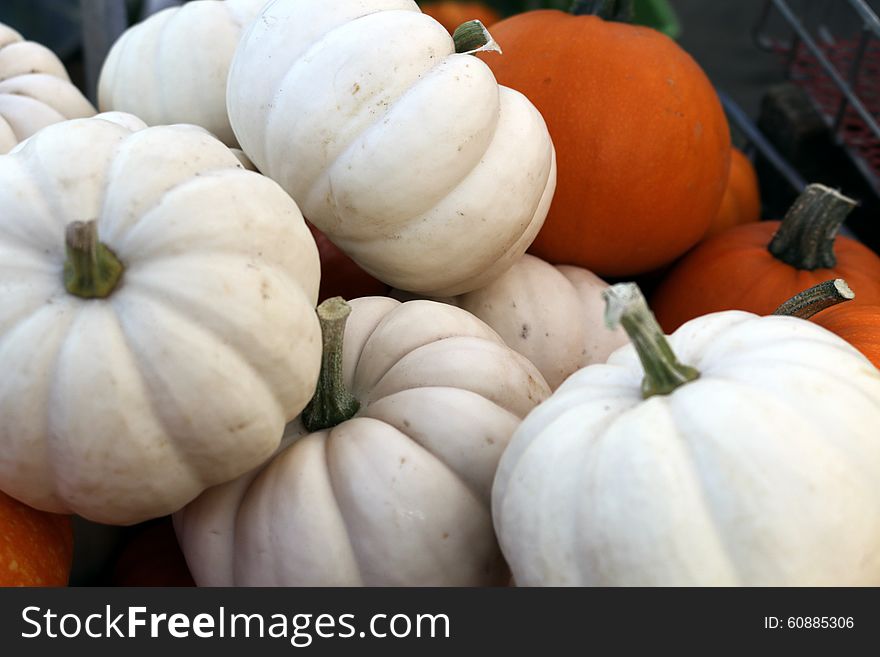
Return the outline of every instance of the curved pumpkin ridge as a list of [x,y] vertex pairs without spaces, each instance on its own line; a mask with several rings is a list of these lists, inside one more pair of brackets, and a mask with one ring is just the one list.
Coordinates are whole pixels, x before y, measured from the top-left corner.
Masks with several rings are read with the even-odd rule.
[[[352,542],[363,581],[368,585],[388,581],[388,576],[371,572],[371,568],[382,569],[387,565],[386,558],[395,559],[395,555],[372,550],[373,537],[383,536],[400,524],[408,527],[407,537],[410,541],[422,539],[426,550],[430,550],[435,567],[452,577],[452,582],[472,573],[459,573],[460,563],[448,560],[451,554],[431,550],[431,543],[438,543],[439,537],[430,536],[434,528],[423,523],[417,507],[389,527],[383,520],[387,513],[371,499],[366,499],[360,486],[364,477],[385,471],[395,483],[385,494],[431,504],[438,489],[443,491],[446,504],[442,510],[459,509],[455,516],[463,522],[450,527],[442,540],[443,545],[456,541],[470,543],[461,526],[478,517],[483,516],[483,524],[491,528],[488,508],[460,476],[409,436],[380,421],[367,418],[357,418],[334,428],[327,440],[327,460],[334,491],[349,535],[356,534],[360,540]],[[401,455],[402,462],[370,448],[369,443],[380,444],[387,452],[392,435],[396,440],[395,448]],[[398,586],[413,581],[407,572],[395,571]],[[343,436],[347,429],[357,436],[357,440]],[[404,557],[412,548],[402,545],[401,551]],[[470,507],[469,513],[461,507]]]
[[118,39],[108,54],[98,79],[98,106],[100,111],[131,111],[129,107],[120,107],[116,97],[138,98],[139,107],[136,114],[142,114],[149,123],[151,117],[158,117],[163,110],[160,94],[140,93],[141,78],[134,75],[120,76],[117,72],[123,62],[129,59],[131,50],[137,51],[139,61],[155,61],[164,25],[170,20],[174,12],[166,10],[155,15],[152,19],[152,23],[142,22],[131,27],[126,37]]
[[[313,91],[308,98],[297,97],[297,104],[310,103],[295,117],[271,111],[267,116],[264,138],[264,152],[276,152],[276,159],[269,162],[267,170],[279,172],[277,176],[298,198],[304,199],[304,211],[316,193],[315,186],[344,154],[372,127],[380,125],[396,102],[420,83],[435,66],[429,54],[433,52],[453,51],[453,42],[448,33],[424,20],[420,13],[399,11],[381,11],[365,15],[328,30],[299,57],[292,60],[278,84],[270,106],[278,107],[291,92],[285,90],[306,87]],[[375,33],[396,32],[401,19],[410,17],[406,39],[398,40],[393,38],[373,44],[370,57],[350,62],[342,72],[335,67],[337,52],[356,37],[365,23],[376,23]],[[339,129],[325,135],[322,140],[323,158],[285,157],[284,153],[297,153],[298,148],[324,132],[325,111],[323,97],[335,96],[339,113],[347,114],[348,122]],[[394,67],[374,66],[375,62],[393,59],[399,63]],[[277,150],[269,145],[284,142],[289,148]]]
[[50,49],[43,45],[32,41],[25,41],[20,39],[0,47],[0,81],[17,76],[35,73],[44,73],[65,81],[70,81],[69,75],[60,60]]
[[[435,296],[475,287],[502,272],[531,242],[542,224],[555,184],[555,161],[544,122],[511,107],[528,102],[521,94],[499,87],[489,68],[474,57],[454,53],[454,41],[439,23],[417,11],[415,3],[376,1],[365,16],[363,4],[350,0],[317,10],[305,2],[273,3],[244,37],[230,74],[229,111],[247,150],[251,139],[270,162],[263,170],[277,180],[299,201],[307,218],[366,271],[385,283]],[[474,181],[500,178],[508,184],[500,195],[504,208],[494,207]],[[249,85],[261,56],[269,56],[274,46],[286,51],[253,88]],[[519,134],[510,128],[512,111],[524,124]],[[534,143],[526,154],[514,148],[531,136]],[[439,239],[455,242],[441,252],[431,248]],[[510,165],[512,155],[525,163],[518,170]],[[460,256],[451,270],[448,257],[452,252]],[[503,123],[509,147],[499,137]],[[399,57],[399,48],[418,57]],[[281,36],[297,43],[288,49]]]
[[[172,439],[175,435],[174,428],[168,420],[169,414],[177,410],[175,406],[176,400],[172,399],[168,401],[162,399],[144,371],[138,367],[134,367],[131,371],[135,373],[137,380],[135,384],[139,390],[144,391],[143,400],[145,406],[151,409],[151,419],[157,431],[171,438],[167,443],[173,451],[173,462],[194,484],[197,490],[203,490],[214,482],[207,482],[188,452],[183,449],[182,441]],[[119,319],[122,315],[115,308],[117,324],[119,325],[122,341],[127,351],[126,358],[127,362],[134,364],[139,360],[135,357],[135,351],[126,332],[124,323]],[[141,452],[135,456],[136,461],[146,460]]]
[[[240,116],[239,103],[234,93],[234,81],[240,76],[248,82],[248,98],[273,98],[278,89],[278,81],[264,75],[254,75],[260,72],[249,69],[243,70],[241,62],[253,51],[257,51],[259,60],[270,54],[275,65],[284,70],[288,70],[307,53],[312,43],[319,41],[329,32],[341,25],[381,11],[402,10],[420,12],[413,0],[372,0],[370,8],[360,7],[356,9],[339,3],[307,2],[272,3],[273,20],[271,24],[264,18],[257,19],[245,30],[231,65],[227,90],[227,107],[233,130],[236,124],[248,123],[252,120],[267,126],[275,102],[251,107],[245,113],[249,116]],[[268,130],[260,140],[249,140],[250,135],[235,133],[242,148],[262,172],[267,170],[268,135]],[[309,33],[302,41],[292,42],[283,36],[284,30],[273,30],[275,23],[295,23],[300,29],[308,27]]]
[[23,38],[21,34],[7,25],[0,23],[0,49],[1,49],[15,42],[23,40]]
[[[64,501],[64,511],[78,513],[96,522],[115,524],[140,521],[160,515],[171,505],[166,481],[175,481],[175,498],[183,488],[192,498],[200,491],[194,478],[188,476],[190,464],[172,459],[176,451],[156,450],[154,446],[177,437],[167,433],[152,412],[131,415],[129,408],[155,410],[154,399],[160,400],[166,418],[175,412],[173,397],[155,393],[150,387],[149,365],[136,358],[128,345],[136,344],[129,322],[123,325],[115,310],[104,304],[81,304],[60,353],[52,386],[49,436],[62,436],[74,432],[90,438],[87,442],[52,441],[50,454],[54,464],[64,464],[57,474],[57,489]],[[89,386],[101,390],[101,396],[83,407],[70,391]],[[99,493],[109,473],[117,478],[112,497]],[[135,418],[139,423],[124,444],[113,441],[121,430],[129,428]],[[161,474],[159,478],[145,477],[145,472]],[[177,421],[178,436],[186,419]],[[107,447],[100,450],[90,449],[94,443]],[[132,369],[137,366],[146,367],[143,372]]]
[[[748,458],[748,448],[732,452],[729,446],[712,444],[716,433],[709,428],[713,421],[703,413],[708,399],[716,399],[723,388],[729,401],[727,412],[743,405],[766,409],[765,417],[774,417],[776,427],[786,427],[787,431],[776,434],[786,442],[797,442],[800,448],[809,453],[823,454],[829,472],[853,471],[840,466],[852,462],[852,454],[840,445],[830,445],[826,439],[827,431],[804,421],[802,414],[772,389],[756,389],[753,385],[757,377],[752,377],[746,382],[728,375],[742,370],[745,364],[753,364],[752,358],[735,364],[735,357],[717,375],[715,390],[708,390],[704,384],[699,391],[700,398],[692,399],[692,395],[672,396],[669,401],[676,414],[676,426],[684,426],[685,409],[689,418],[701,428],[690,433],[705,439],[699,441],[695,438],[687,444],[695,462],[691,472],[697,473],[707,510],[714,522],[724,552],[737,575],[737,586],[755,580],[756,574],[743,569],[754,562],[748,555],[760,547],[740,541],[741,525],[730,521],[731,516],[753,520],[758,517],[747,508],[761,504],[760,491],[751,495],[754,499],[738,499],[739,504],[732,509],[725,503],[729,494],[729,484],[743,478],[755,478],[755,463]],[[760,564],[768,571],[757,577],[767,582],[783,581],[788,562],[783,558]],[[786,514],[786,506],[777,502],[769,505],[768,512],[781,518]],[[756,443],[762,441],[751,431],[742,431],[747,441]],[[768,431],[763,437],[762,448],[767,449],[766,437],[774,432]],[[788,474],[784,468],[774,474],[785,478]],[[788,537],[789,543],[795,543],[799,538]],[[776,364],[764,366],[776,370]],[[738,466],[730,472],[734,463]],[[792,471],[797,472],[797,463]]]
[[[26,143],[18,158],[24,173],[33,182],[28,186],[34,195],[27,198],[24,207],[32,208],[31,198],[39,199],[40,204],[48,208],[47,223],[27,227],[27,231],[34,230],[42,244],[56,244],[58,251],[50,254],[49,258],[64,257],[64,230],[70,222],[97,219],[99,239],[104,240],[104,209],[109,171],[106,164],[116,157],[130,130],[118,124],[107,121],[96,122],[89,118],[61,123],[46,127]],[[88,158],[78,157],[84,151],[90,153]],[[64,134],[64,138],[58,138],[55,133]],[[71,166],[71,160],[76,160],[76,166]]]
[[[524,139],[522,118],[527,113],[532,119],[531,128],[544,131],[543,120],[535,108],[517,91],[500,86],[501,114],[493,139],[477,166],[435,206],[420,216],[413,217],[397,229],[392,240],[386,235],[374,235],[365,240],[336,238],[335,243],[345,251],[357,246],[364,262],[359,266],[381,280],[398,274],[386,268],[371,267],[365,260],[409,253],[411,242],[432,243],[435,220],[442,218],[443,226],[459,226],[460,230],[454,232],[455,240],[449,238],[444,241],[446,248],[459,252],[455,270],[462,272],[456,281],[437,289],[422,291],[425,295],[435,297],[452,296],[481,287],[503,273],[522,254],[541,228],[546,212],[552,201],[556,180],[556,155],[552,143],[548,143],[549,153],[546,170],[537,172],[545,181],[542,193],[528,209],[529,214],[519,231],[512,231],[506,240],[499,239],[491,212],[498,218],[522,212],[523,205],[513,201],[515,195],[511,193],[520,184],[528,184],[535,173],[525,169],[519,171],[520,180],[511,180],[507,187],[498,186],[494,176],[494,165],[503,166],[510,156],[511,144],[518,150],[521,143],[538,145],[538,140]],[[400,289],[423,288],[433,277],[448,270],[448,262],[423,260],[419,272],[407,272],[407,285],[399,284]],[[494,260],[471,254],[468,246],[473,243],[492,244],[495,251]]]
[[77,88],[67,81],[46,73],[32,73],[18,76],[0,81],[0,94],[12,94],[20,97],[27,96],[43,104],[64,120],[68,119],[52,106],[54,102],[70,108],[78,116],[90,116],[94,111],[90,104],[82,95]]
[[[227,116],[225,83],[218,87],[213,74],[215,70],[228,72],[234,49],[225,54],[228,59],[225,64],[217,52],[211,52],[196,45],[208,42],[238,43],[241,27],[227,7],[227,2],[212,3],[184,4],[172,12],[171,18],[163,24],[154,57],[157,69],[164,72],[161,78],[162,84],[157,86],[157,99],[160,105],[160,113],[149,123],[186,123],[215,126],[216,137],[229,146],[237,145]],[[193,60],[192,71],[205,71],[207,75],[193,75],[189,69],[180,66],[180,43],[194,43],[186,55]],[[139,94],[139,99],[148,94]],[[139,114],[133,107],[132,113]],[[174,117],[173,121],[165,117]]]
[[[106,180],[101,190],[102,200],[98,229],[99,238],[116,251],[118,257],[130,260],[134,253],[128,253],[128,247],[147,226],[158,207],[180,190],[205,183],[200,179],[208,174],[221,176],[224,171],[233,171],[241,175],[238,158],[204,129],[190,125],[144,127],[136,132],[122,128],[124,136],[112,156],[106,160],[103,172]],[[169,131],[174,131],[177,137],[172,144],[168,142]],[[82,217],[70,217],[74,221]]]
[[66,120],[60,112],[38,100],[24,95],[20,95],[16,92],[6,92],[0,99],[0,109],[3,113],[6,122],[10,127],[18,143],[41,128]]
[[104,110],[114,109],[138,114],[151,125],[194,124],[206,127],[220,140],[230,146],[237,146],[226,108],[226,79],[235,48],[242,33],[244,22],[256,17],[263,4],[262,0],[240,0],[233,2],[207,0],[176,7],[169,7],[126,30],[113,45],[103,66],[98,84],[99,105]]
[[[395,365],[414,351],[440,340],[461,337],[474,337],[503,344],[501,338],[485,324],[461,309],[427,300],[417,300],[402,304],[395,301],[396,305],[384,313],[361,347],[356,369],[352,371],[353,380],[348,382],[354,395],[365,403],[371,392]],[[430,308],[430,325],[424,323],[424,310],[426,306]],[[376,366],[369,368],[360,366],[363,360],[377,362]],[[346,337],[345,350],[349,351],[353,345],[348,342]]]
[[[248,297],[255,300],[261,295],[284,300],[275,302],[279,307],[312,306],[312,300],[281,269],[248,267],[247,257],[240,254],[207,253],[199,255],[187,254],[153,264],[148,268],[128,272],[127,291],[143,298],[138,302],[124,301],[129,307],[144,303],[152,303],[167,310],[201,330],[206,330],[217,340],[223,354],[228,355],[227,350],[233,350],[238,358],[243,358],[262,381],[271,381],[275,399],[282,412],[288,406],[284,397],[292,381],[307,387],[309,369],[290,362],[284,367],[277,356],[280,351],[278,343],[292,344],[300,342],[308,331],[305,327],[289,326],[289,335],[279,332],[267,332],[260,322],[261,309],[259,302],[248,303]],[[217,295],[223,292],[210,282],[221,279],[225,272],[242,270],[240,285],[245,286],[244,276],[250,277],[247,291],[237,298],[230,296],[239,312],[231,314],[217,308]],[[180,272],[190,271],[189,280],[194,284],[185,289],[173,286],[166,275],[169,269],[177,280],[187,280]],[[123,303],[115,300],[110,301],[121,315]],[[312,374],[318,370],[314,362]],[[311,334],[318,334],[316,326]],[[285,422],[293,419],[285,416]],[[291,346],[289,352],[297,351]]]
[[[494,478],[494,472],[481,472],[479,460],[457,454],[454,444],[454,437],[469,430],[479,434],[473,427],[475,423],[485,422],[490,417],[495,423],[503,416],[509,421],[509,436],[521,421],[518,416],[482,395],[470,390],[439,385],[404,389],[375,399],[360,413],[360,417],[368,417],[384,422],[406,435],[444,464],[478,497],[488,506],[491,499],[491,483]],[[495,464],[503,451],[506,441],[497,441],[488,436],[483,447],[496,453]],[[438,435],[438,429],[442,429],[445,435]],[[475,412],[478,405],[481,412]]]
[[[437,205],[479,165],[494,140],[501,110],[498,88],[488,69],[468,55],[451,55],[429,70],[390,105],[382,116],[359,135],[355,140],[324,173],[317,186],[318,205],[313,206],[314,198],[308,197],[304,206],[318,218],[327,221],[326,211],[322,211],[325,196],[332,199],[334,220],[339,222],[335,229],[339,237],[370,240],[377,230],[388,236]],[[444,134],[462,130],[468,137],[458,140],[430,140],[425,133],[425,123]],[[439,82],[456,83],[456,93],[438,94]],[[409,188],[414,175],[418,176],[421,192],[415,196]],[[395,154],[399,143],[407,143],[405,152]],[[347,217],[350,210],[356,220]]]
[[[15,477],[4,477],[6,492],[32,506],[44,510],[59,513],[67,510],[58,494],[57,483],[65,466],[50,458],[54,455],[45,437],[50,435],[47,429],[52,424],[51,411],[40,413],[37,409],[52,409],[54,395],[50,381],[54,381],[61,351],[75,316],[74,303],[65,299],[60,299],[51,305],[38,308],[20,320],[14,329],[5,329],[0,344],[0,369],[8,375],[0,378],[0,396],[10,404],[13,398],[20,402],[10,406],[16,410],[0,424],[0,434],[4,448],[4,459],[0,460],[0,467],[9,468]],[[26,494],[31,488],[34,481],[44,482],[40,489],[49,492],[47,496],[37,499]],[[32,368],[50,374],[52,378],[31,377],[27,374]],[[32,346],[37,338],[40,345],[40,351],[34,352]],[[21,491],[15,487],[15,481],[23,482],[26,486]],[[10,376],[16,372],[23,372],[24,376]]]
[[[4,242],[28,251],[36,259],[41,261],[48,267],[52,267],[51,259],[61,257],[64,252],[63,237],[65,227],[58,222],[57,214],[46,199],[39,192],[39,184],[18,158],[0,158],[0,174],[9,184],[0,188],[0,203],[4,209],[4,214],[16,217],[16,221],[0,222],[0,233]],[[50,234],[57,236],[55,250],[47,254],[42,244],[48,243],[43,238]],[[8,265],[11,261],[5,257],[3,264]],[[34,202],[28,202],[23,199],[34,199]]]
[[[472,392],[522,418],[549,395],[549,390],[532,364],[504,344],[473,336],[456,336],[439,340],[412,350],[394,364],[361,400],[364,404],[372,404],[377,400],[405,390],[417,389],[425,386],[440,387],[455,387]],[[492,388],[498,381],[506,381],[511,387],[528,390],[527,399],[516,397],[504,404],[503,397],[509,388]],[[464,384],[455,385],[456,378],[468,366],[472,375]],[[422,376],[423,371],[430,371],[430,379],[426,381]],[[388,377],[393,379],[392,383],[387,382]]]
[[19,141],[8,121],[2,116],[0,116],[0,155],[11,151]]
[[[334,574],[342,581],[347,578],[360,579],[360,569],[332,483],[326,452],[329,430],[306,435],[283,447],[271,461],[256,470],[234,495],[235,509],[233,514],[224,513],[224,527],[214,530],[219,536],[228,528],[233,548],[221,552],[211,564],[197,563],[193,573],[197,583],[206,586],[239,586],[257,579],[249,568],[250,560],[236,558],[240,554],[261,554],[265,569],[259,569],[259,583],[274,584],[271,578],[284,579],[292,572],[303,571],[308,575],[314,575],[314,564],[294,560],[295,554],[286,553],[285,558],[266,563],[266,559],[278,553],[252,540],[271,542],[275,538],[263,531],[254,532],[252,526],[261,526],[260,519],[268,515],[278,521],[284,517],[284,526],[299,520],[306,523],[311,519],[322,525],[315,531],[300,532],[300,542],[321,540],[320,533],[332,536],[321,545],[320,553],[334,562]],[[188,517],[180,523],[185,529],[192,527],[194,536],[205,533],[203,528],[194,525],[192,519]],[[229,565],[230,581],[218,579],[217,571]],[[319,520],[308,517],[308,510],[319,507],[324,511]],[[227,511],[232,505],[220,499],[217,508]],[[234,481],[217,489],[227,491],[239,481]],[[308,505],[295,504],[300,497],[308,497]],[[212,518],[217,515],[215,510],[209,508],[205,516]],[[285,486],[278,485],[279,481],[290,482]],[[181,513],[191,513],[187,506]],[[214,555],[198,555],[209,559]],[[198,538],[191,544],[200,545]]]

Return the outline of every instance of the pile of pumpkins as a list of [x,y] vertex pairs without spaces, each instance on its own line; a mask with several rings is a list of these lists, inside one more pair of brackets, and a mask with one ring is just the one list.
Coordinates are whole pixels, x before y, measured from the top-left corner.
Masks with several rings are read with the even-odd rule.
[[[452,33],[409,0],[198,0],[156,14],[119,37],[103,65],[97,110],[75,89],[51,52],[0,26],[0,199],[0,536],[0,584],[65,584],[72,556],[71,513],[96,523],[125,527],[168,516],[194,583],[205,586],[879,585],[880,564],[880,258],[862,244],[835,234],[855,202],[834,189],[810,184],[782,221],[762,221],[754,170],[735,148],[717,95],[698,65],[670,38],[589,10],[627,4],[578,2],[574,13],[539,9],[490,25],[468,20]],[[634,278],[655,281],[647,302]]]

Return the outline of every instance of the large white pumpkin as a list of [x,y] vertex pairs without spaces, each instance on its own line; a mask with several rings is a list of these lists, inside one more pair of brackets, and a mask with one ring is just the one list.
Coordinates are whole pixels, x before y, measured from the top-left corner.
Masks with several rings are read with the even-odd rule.
[[226,84],[230,62],[244,27],[257,16],[266,0],[195,0],[180,7],[171,7],[157,13],[125,31],[113,45],[103,65],[98,86],[98,104],[102,111],[116,110],[135,114],[150,125],[189,123],[204,127],[229,146],[237,145],[226,112]]
[[489,327],[463,310],[430,301],[413,301],[403,304],[389,298],[369,297],[351,301],[352,312],[344,331],[344,353],[340,366],[341,380],[360,405],[354,417],[307,434],[300,419],[288,426],[284,445],[270,463],[233,482],[210,489],[174,516],[177,534],[194,579],[201,586],[336,586],[495,585],[507,583],[507,573],[496,542],[489,508],[491,487],[499,457],[522,417],[549,395],[549,388],[533,365],[508,347]]
[[0,154],[6,153],[18,143],[45,126],[67,120],[95,115],[95,108],[71,82],[64,65],[52,51],[40,44],[24,40],[21,34],[0,22]]
[[456,53],[452,37],[437,21],[421,13],[413,0],[289,0],[271,3],[244,33],[230,68],[228,103],[230,120],[241,147],[263,173],[278,181],[298,202],[305,216],[370,274],[394,287],[430,296],[449,296],[478,288],[504,272],[530,245],[544,221],[556,186],[555,152],[542,116],[521,93],[498,85],[489,67],[474,56]]
[[[195,125],[148,128],[133,116],[117,113],[48,126],[0,160],[0,489],[37,508],[60,513],[76,513],[96,522],[126,524],[174,512],[206,488],[231,479],[261,463],[277,449],[286,422],[295,417],[312,395],[320,364],[320,329],[314,312],[319,280],[317,248],[294,202],[272,180],[244,170],[228,148]],[[90,298],[90,278],[108,283],[109,295]],[[105,268],[88,270],[93,245]],[[122,277],[112,276],[115,260],[122,264]],[[98,244],[91,244],[89,226],[96,227]]]
[[[507,344],[535,364],[550,386],[555,389],[571,374],[589,364],[604,362],[614,350],[626,343],[626,336],[622,329],[608,330],[605,325],[602,293],[609,285],[590,271],[579,267],[563,265],[555,266],[527,253],[504,273],[486,286],[462,295],[435,299],[465,309],[484,321],[502,337]],[[412,298],[408,294],[395,291],[395,297],[401,299]]]
[[681,362],[698,370],[698,378],[663,352],[662,333],[645,308],[635,314],[631,289],[615,288],[614,314],[626,308],[625,322],[635,322],[642,355],[647,354],[653,380],[680,386],[668,393],[643,398],[645,371],[632,345],[614,352],[607,364],[588,366],[571,377],[520,425],[501,461],[493,491],[493,510],[499,541],[519,586],[716,585],[781,586],[803,585],[880,586],[880,372],[846,342],[810,322],[788,317],[762,317],[734,310],[693,319],[669,337],[668,343]]

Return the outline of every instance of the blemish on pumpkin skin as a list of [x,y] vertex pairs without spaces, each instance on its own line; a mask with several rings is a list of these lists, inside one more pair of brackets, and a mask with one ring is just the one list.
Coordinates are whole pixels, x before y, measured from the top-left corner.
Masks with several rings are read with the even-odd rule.
[[530,328],[527,324],[523,324],[522,327],[520,334],[520,337],[525,340],[529,338],[528,337],[530,333]]
[[442,535],[442,539],[445,540],[449,538],[449,534],[448,532],[444,532]]

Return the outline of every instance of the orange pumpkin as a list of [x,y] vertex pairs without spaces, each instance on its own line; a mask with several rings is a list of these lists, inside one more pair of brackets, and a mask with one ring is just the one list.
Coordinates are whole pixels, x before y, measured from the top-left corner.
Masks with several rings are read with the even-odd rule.
[[36,510],[0,492],[0,586],[6,587],[19,586],[67,586],[69,578],[73,554],[73,532],[70,517]]
[[855,304],[880,305],[880,258],[860,242],[835,234],[855,202],[822,185],[810,185],[795,202],[782,221],[767,221],[736,226],[702,243],[679,262],[662,281],[651,299],[654,313],[666,332],[672,332],[685,322],[698,316],[717,311],[737,309],[764,315],[774,312],[780,304],[802,291],[829,279],[844,278],[856,294]]
[[479,20],[487,27],[500,20],[500,16],[495,10],[480,2],[458,2],[448,0],[444,1],[419,3],[421,11],[438,21],[452,34],[459,25],[470,20]]
[[844,279],[837,279],[824,282],[796,295],[782,304],[774,314],[793,316],[810,320],[844,339],[865,355],[876,367],[880,368],[880,306],[872,305],[853,305],[845,302],[852,301],[855,295]]
[[530,252],[552,263],[582,266],[602,276],[629,276],[659,268],[681,255],[702,238],[719,209],[728,177],[731,145],[728,124],[714,88],[696,62],[670,38],[653,29],[552,10],[539,10],[518,14],[493,25],[491,31],[504,54],[480,53],[480,57],[490,66],[499,82],[525,94],[543,114],[556,148],[558,172],[556,192],[546,221]]
[[757,174],[749,159],[739,149],[733,148],[731,152],[731,163],[728,181],[719,210],[712,222],[704,239],[736,225],[760,221],[761,205]]
[[858,305],[846,304],[823,311],[811,320],[839,336],[851,344],[865,355],[876,367],[880,368],[880,305]]

